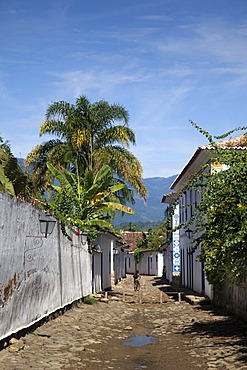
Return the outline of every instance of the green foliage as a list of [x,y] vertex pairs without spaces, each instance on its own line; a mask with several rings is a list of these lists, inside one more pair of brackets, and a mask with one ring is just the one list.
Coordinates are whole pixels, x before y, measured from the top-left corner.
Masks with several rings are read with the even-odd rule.
[[[192,187],[201,193],[202,199],[195,211],[188,225],[181,225],[178,227],[185,227],[195,225],[195,229],[191,243],[194,251],[200,247],[199,260],[205,263],[205,270],[208,281],[216,287],[223,281],[228,280],[232,283],[240,284],[242,280],[247,278],[247,201],[247,134],[242,135],[240,145],[238,145],[238,149],[234,148],[234,142],[226,142],[225,146],[219,145],[215,139],[222,139],[239,129],[246,130],[246,127],[238,128],[220,136],[213,136],[208,133],[192,122],[193,126],[197,129],[209,140],[210,146],[208,150],[210,154],[211,160],[203,169],[203,174],[201,173],[188,183],[184,191],[188,188]],[[224,164],[226,168],[222,171],[210,174],[211,164]]]
[[4,141],[4,140],[0,135],[0,146],[3,150],[6,153],[11,154],[11,150],[9,141]]
[[161,250],[164,244],[167,240],[167,236],[166,229],[162,223],[161,225],[154,230],[150,229],[147,233],[145,238],[137,240],[137,246],[142,248],[149,249]]
[[146,232],[149,230],[155,230],[160,224],[160,222],[153,222],[149,221],[147,222],[139,222],[131,223],[133,222],[120,223],[119,225],[115,225],[115,227],[117,230],[128,231],[142,231]]
[[23,171],[21,167],[18,163],[16,159],[11,152],[10,146],[8,142],[4,142],[0,136],[0,190],[4,191],[13,196],[15,195],[18,196],[27,197],[29,186],[29,182],[28,177]]
[[109,166],[105,166],[100,169],[94,177],[91,170],[87,170],[84,177],[80,177],[79,172],[73,173],[66,170],[58,170],[48,162],[48,167],[52,174],[59,182],[59,186],[52,185],[52,189],[55,190],[49,205],[52,212],[63,224],[69,226],[74,233],[77,228],[88,233],[91,239],[95,239],[100,230],[105,229],[110,231],[114,231],[110,221],[114,216],[114,211],[133,213],[132,208],[122,205],[115,194],[126,186],[113,178],[112,171]]
[[167,241],[167,233],[166,228],[164,223],[162,223],[154,230],[150,229],[144,236],[143,238],[138,238],[136,243],[137,247],[137,248],[134,252],[134,257],[137,263],[140,259],[141,258],[141,254],[143,251],[152,249],[157,251],[161,251],[163,250],[163,246]]
[[3,165],[1,163],[0,166],[0,191],[3,191],[9,194],[10,195],[14,196],[15,195],[14,188],[12,183],[7,177],[5,174]]
[[145,251],[146,249],[147,248],[143,248],[139,247],[141,248],[136,248],[134,252],[134,258],[137,264],[140,260],[141,258],[141,253]]
[[[35,147],[27,158],[27,168],[32,169],[37,190],[42,189],[53,182],[51,172],[47,171],[47,164],[48,162],[59,168],[64,168],[73,172],[76,167],[82,177],[88,168],[95,174],[105,165],[110,166],[118,179],[122,179],[127,184],[131,184],[136,191],[144,198],[146,195],[146,189],[142,181],[142,168],[140,163],[136,157],[128,150],[130,144],[135,144],[135,134],[128,126],[129,115],[125,108],[119,105],[114,104],[110,105],[107,101],[101,100],[95,103],[90,103],[88,99],[84,96],[80,96],[73,105],[63,101],[53,103],[47,108],[46,117],[46,121],[40,126],[40,135],[49,134],[57,136],[57,138],[45,142]],[[118,194],[119,199],[127,201],[133,201],[133,192],[125,186]]]
[[2,137],[0,137],[0,190],[6,192],[14,197],[15,193],[13,183],[10,179],[8,175],[8,171],[6,171],[7,166],[8,167],[11,156],[11,153],[10,148],[8,143],[3,141]]
[[86,305],[87,304],[91,305],[96,304],[98,303],[98,299],[95,298],[91,296],[87,296],[85,297],[84,297],[83,301]]
[[208,280],[215,285],[227,279],[234,283],[238,283],[243,279],[247,277],[247,225],[246,221],[247,217],[247,150],[217,150],[213,152],[216,156],[218,163],[223,163],[229,166],[225,171],[218,172],[208,178],[204,191],[202,202],[200,203],[198,215],[196,221],[196,227],[198,231],[203,228],[204,233],[196,238],[195,247],[201,246],[201,250],[199,260],[205,262],[205,270]]

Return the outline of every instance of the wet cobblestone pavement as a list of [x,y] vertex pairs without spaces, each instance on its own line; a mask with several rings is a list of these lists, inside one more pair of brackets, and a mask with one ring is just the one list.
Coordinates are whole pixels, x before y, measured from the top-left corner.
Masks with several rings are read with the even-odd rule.
[[[210,305],[192,305],[184,301],[178,302],[176,294],[165,294],[167,287],[162,280],[154,277],[142,276],[142,288],[140,292],[133,292],[133,278],[129,276],[116,286],[114,290],[103,296],[102,301],[94,305],[79,303],[59,317],[46,323],[18,340],[12,339],[10,345],[0,352],[0,370],[38,370],[45,369],[78,370],[82,369],[97,370],[113,369],[120,370],[149,369],[167,369],[171,370],[180,369],[218,369],[222,370],[247,369],[247,324],[219,310],[214,310]],[[123,344],[135,335],[150,336],[154,337],[154,342],[144,346],[127,346]]]

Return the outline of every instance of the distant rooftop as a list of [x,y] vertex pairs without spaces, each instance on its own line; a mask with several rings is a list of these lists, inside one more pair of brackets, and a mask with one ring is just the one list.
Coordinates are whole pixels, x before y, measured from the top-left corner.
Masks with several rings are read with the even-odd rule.
[[124,249],[128,250],[129,251],[133,251],[136,249],[137,245],[136,246],[137,239],[144,239],[145,237],[145,233],[143,232],[139,232],[125,231],[121,233],[121,237],[123,244]]

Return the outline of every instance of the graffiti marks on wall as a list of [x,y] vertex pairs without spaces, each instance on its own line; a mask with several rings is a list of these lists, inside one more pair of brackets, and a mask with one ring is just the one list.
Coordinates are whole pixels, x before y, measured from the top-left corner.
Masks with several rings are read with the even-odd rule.
[[[37,237],[27,236],[25,237],[27,238],[25,242],[24,259],[24,264],[25,266],[25,262],[29,262],[33,260],[35,258],[36,254],[36,250],[42,247],[43,245],[43,241],[41,237]],[[29,242],[29,243],[27,243],[27,239]],[[30,242],[31,241],[31,244]]]

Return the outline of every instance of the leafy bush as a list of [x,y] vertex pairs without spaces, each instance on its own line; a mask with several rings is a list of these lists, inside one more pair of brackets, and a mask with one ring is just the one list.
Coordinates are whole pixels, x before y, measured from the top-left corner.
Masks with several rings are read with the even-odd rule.
[[83,298],[85,299],[83,300],[85,304],[93,305],[94,304],[98,303],[98,299],[95,298],[91,296],[87,296]]

